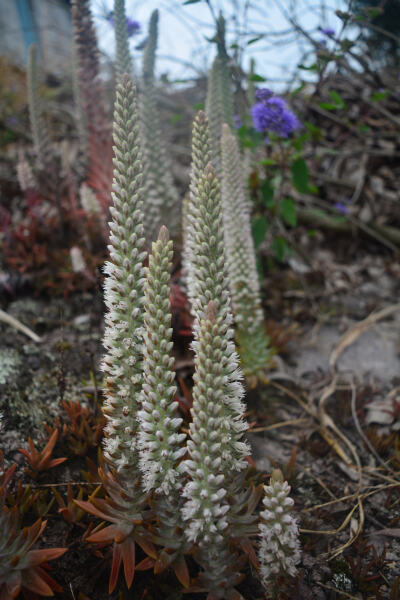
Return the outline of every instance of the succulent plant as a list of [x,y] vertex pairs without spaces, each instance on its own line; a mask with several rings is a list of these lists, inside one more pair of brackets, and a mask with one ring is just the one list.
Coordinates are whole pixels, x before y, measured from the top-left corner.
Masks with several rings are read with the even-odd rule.
[[5,501],[6,492],[15,470],[15,465],[4,471],[3,457],[0,452],[0,596],[1,600],[12,600],[18,596],[21,590],[27,593],[38,594],[42,596],[54,596],[53,591],[62,591],[61,587],[49,575],[42,565],[61,556],[66,552],[67,548],[31,549],[45,529],[47,522],[39,518],[32,526],[21,529],[19,525],[19,518],[18,507],[8,508]]

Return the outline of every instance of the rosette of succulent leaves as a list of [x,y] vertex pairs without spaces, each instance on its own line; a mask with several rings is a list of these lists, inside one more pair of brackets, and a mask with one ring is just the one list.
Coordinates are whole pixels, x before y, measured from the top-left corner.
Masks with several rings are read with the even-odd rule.
[[21,518],[17,504],[11,507],[7,506],[8,487],[15,471],[15,464],[5,471],[2,452],[0,452],[0,596],[1,600],[12,600],[18,596],[21,591],[28,597],[47,596],[53,596],[55,591],[61,592],[62,588],[58,584],[47,572],[47,562],[63,555],[68,550],[65,548],[52,548],[32,549],[46,527],[47,521],[38,520],[32,525],[22,529],[20,525]]
[[[269,339],[265,330],[255,252],[251,229],[251,210],[245,187],[245,158],[240,152],[237,138],[234,133],[233,118],[234,110],[232,79],[229,68],[229,59],[225,45],[225,21],[220,15],[216,32],[217,53],[209,74],[206,104],[206,110],[210,126],[210,146],[207,150],[221,177],[222,183],[223,223],[230,291],[236,328],[236,340],[243,370],[251,386],[255,385],[258,379],[265,379],[272,353],[269,347]],[[195,153],[192,164],[192,171],[197,169],[198,158]],[[189,260],[190,248],[185,252],[184,261]],[[189,215],[191,198],[184,210]],[[200,139],[193,141],[194,146],[202,144]],[[197,135],[194,129],[193,136]]]

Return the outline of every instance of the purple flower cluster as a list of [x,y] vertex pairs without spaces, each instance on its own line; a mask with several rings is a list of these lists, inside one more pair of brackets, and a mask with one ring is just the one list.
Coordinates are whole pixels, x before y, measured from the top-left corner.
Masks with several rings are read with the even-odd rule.
[[[126,17],[126,24],[128,37],[131,37],[141,32],[141,26],[139,22],[134,20],[129,17]],[[113,27],[114,25],[114,18],[113,11],[111,11],[106,15],[106,19]]]
[[257,131],[264,133],[272,132],[283,138],[287,138],[296,130],[301,126],[300,122],[294,113],[289,110],[286,103],[282,98],[274,96],[272,91],[266,88],[256,90],[255,96],[257,102],[251,107],[251,114],[254,127]]
[[321,28],[320,30],[323,35],[330,37],[334,36],[336,32],[334,32],[336,31],[332,28],[326,27],[328,28]]

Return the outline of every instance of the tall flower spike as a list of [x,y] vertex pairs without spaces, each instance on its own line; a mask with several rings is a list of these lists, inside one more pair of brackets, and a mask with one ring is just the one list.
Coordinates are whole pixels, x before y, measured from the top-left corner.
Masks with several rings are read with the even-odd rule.
[[[210,137],[209,133],[208,120],[203,111],[199,111],[194,120],[192,131],[192,158],[190,180],[190,189],[188,197],[184,200],[183,207],[183,231],[184,243],[182,260],[184,277],[187,282],[194,279],[191,273],[193,258],[193,237],[187,234],[194,204],[196,199],[198,184],[210,159]],[[192,290],[188,285],[188,297],[192,305],[194,300],[191,294]]]
[[128,75],[124,75],[117,87],[114,117],[114,173],[110,229],[110,261],[106,263],[105,300],[107,310],[104,343],[106,350],[103,366],[106,376],[106,399],[104,411],[107,417],[105,455],[117,471],[133,479],[137,470],[137,455],[136,442],[138,399],[142,385],[142,350],[143,317],[142,313],[144,270],[143,263],[145,256],[142,217],[142,168],[140,150],[138,120],[134,84]]
[[[221,374],[224,381],[225,398],[230,399],[225,401],[224,406],[229,432],[230,422],[235,424],[235,435],[231,436],[230,432],[223,437],[221,452],[224,467],[227,472],[243,468],[242,443],[238,444],[236,434],[240,437],[248,425],[240,417],[245,410],[242,401],[243,391],[240,381],[241,375],[237,369],[237,357],[234,345],[228,281],[225,266],[220,184],[212,166],[208,164],[203,174],[199,180],[187,234],[193,249],[191,272],[188,280],[189,296],[193,299],[192,310],[195,319],[194,326],[195,341],[193,346],[196,353],[200,324],[205,317],[206,307],[210,301],[214,302],[218,312],[219,334],[224,341],[224,357],[220,362]],[[244,444],[247,454],[249,448]]]
[[176,234],[179,223],[179,201],[172,177],[172,170],[168,154],[166,149],[160,121],[160,115],[157,105],[157,93],[154,81],[154,70],[158,31],[158,10],[154,10],[150,19],[147,42],[144,51],[142,85],[140,100],[140,107],[143,147],[145,196],[147,205],[144,212],[145,222],[145,231],[148,242],[155,239],[161,225],[165,223],[172,237]]
[[140,453],[140,467],[143,474],[143,485],[146,492],[155,489],[156,492],[177,498],[179,489],[182,485],[182,479],[177,469],[177,463],[186,451],[181,445],[187,435],[178,433],[182,420],[178,415],[178,403],[173,399],[176,393],[175,374],[173,367],[174,360],[171,356],[172,342],[170,295],[170,273],[172,266],[172,245],[166,227],[162,225],[157,242],[153,243],[146,275],[144,303],[144,329],[143,388],[140,398],[142,409],[138,412],[139,428],[138,444]]
[[82,118],[86,129],[80,131],[83,148],[87,155],[87,177],[90,187],[95,190],[105,214],[108,214],[108,210],[111,187],[112,171],[112,152],[109,122],[105,105],[103,83],[100,77],[99,53],[97,43],[97,39],[90,8],[90,0],[72,0],[72,17],[74,33],[74,41],[79,92],[77,99],[81,104]]
[[28,89],[28,97],[30,121],[36,156],[36,162],[39,170],[43,170],[48,166],[49,160],[49,141],[46,127],[42,117],[42,112],[38,89],[37,56],[36,44],[31,44],[29,48],[28,59],[27,77]]
[[250,376],[260,375],[266,368],[270,359],[269,340],[264,330],[260,291],[254,246],[251,229],[249,204],[246,197],[241,166],[241,159],[237,139],[232,133],[228,125],[224,124],[222,130],[222,193],[224,232],[230,286],[234,316],[237,327],[237,338],[244,374]]
[[115,27],[116,53],[116,67],[117,77],[120,78],[125,73],[132,74],[132,62],[130,54],[127,27],[125,5],[125,0],[114,0],[114,11],[113,11]]
[[74,41],[76,53],[76,58],[78,66],[78,76],[81,93],[83,110],[85,114],[86,121],[89,132],[98,137],[100,142],[109,133],[104,131],[105,112],[103,102],[103,94],[102,85],[99,76],[100,67],[99,62],[99,53],[97,44],[97,40],[92,17],[89,0],[72,0],[72,17],[74,29]]
[[232,129],[234,126],[234,106],[233,99],[232,80],[228,64],[228,57],[225,46],[225,19],[220,14],[216,35],[218,52],[215,58],[210,71],[208,81],[206,103],[206,113],[209,119],[211,136],[211,151],[212,161],[219,174],[220,171],[220,144],[222,123],[228,123]]
[[[183,496],[188,499],[182,510],[183,518],[189,522],[186,531],[187,539],[198,543],[199,549],[198,560],[205,570],[202,577],[206,579],[207,589],[211,592],[233,587],[237,581],[237,574],[233,566],[234,561],[229,550],[227,533],[230,507],[227,495],[232,477],[232,462],[243,462],[248,450],[246,445],[238,441],[242,431],[246,428],[241,411],[237,409],[237,392],[242,390],[239,380],[240,376],[237,367],[237,357],[228,350],[229,343],[224,335],[227,329],[226,319],[220,317],[217,305],[211,300],[206,308],[204,316],[200,321],[196,346],[192,417],[189,433],[188,449],[190,457],[183,464],[190,477],[190,481],[185,486]],[[225,372],[236,373],[236,385],[238,389],[234,391],[227,386]],[[226,441],[230,438],[235,441],[235,448],[231,450],[232,454],[228,456],[228,445]],[[216,598],[228,597],[222,591],[223,595],[212,596]],[[230,405],[230,414],[226,409]]]
[[78,167],[80,171],[78,176],[82,177],[87,166],[88,154],[88,134],[86,118],[83,105],[82,91],[78,75],[79,66],[78,61],[78,52],[76,39],[74,37],[72,49],[72,81],[75,110],[75,115],[76,125],[79,137],[80,149],[82,156],[80,163]]
[[260,564],[260,572],[263,583],[267,588],[271,586],[271,576],[279,574],[293,576],[297,573],[296,566],[300,559],[300,547],[298,537],[298,529],[296,520],[291,514],[294,501],[289,497],[290,487],[284,479],[281,470],[273,470],[269,486],[264,486],[265,496],[263,500],[265,510],[260,513],[259,533],[260,537],[258,556]]

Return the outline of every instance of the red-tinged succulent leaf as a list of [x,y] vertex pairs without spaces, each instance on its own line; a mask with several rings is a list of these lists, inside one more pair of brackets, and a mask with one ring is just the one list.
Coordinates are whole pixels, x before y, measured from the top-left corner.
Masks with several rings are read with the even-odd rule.
[[[6,470],[0,478],[0,491],[5,491],[8,485],[14,474],[16,468],[16,464],[14,464]],[[2,453],[0,453],[0,471],[4,471],[3,457]]]
[[67,550],[67,548],[52,548],[48,549],[31,550],[28,554],[26,564],[29,567],[36,567],[50,560],[53,560],[63,555]]
[[92,502],[85,501],[79,500],[74,500],[75,504],[86,512],[87,512],[104,520],[109,521],[111,520],[109,516],[105,513],[99,510],[94,506]]
[[190,576],[185,557],[180,555],[173,566],[175,574],[178,580],[185,588],[189,588],[190,584]]
[[113,555],[112,566],[109,581],[109,595],[113,592],[116,586],[118,579],[120,569],[122,560],[122,552],[121,545],[114,543],[113,550]]
[[249,513],[253,513],[255,509],[259,503],[262,497],[264,492],[263,489],[263,484],[261,484],[256,487],[252,496],[248,503],[248,509]]
[[155,563],[154,559],[150,558],[151,557],[146,557],[146,558],[136,565],[135,570],[138,571],[143,571],[147,570],[152,569]]
[[30,591],[45,597],[54,596],[53,591],[51,587],[42,575],[46,573],[39,567],[34,567],[28,569],[22,573],[22,586]]
[[148,556],[156,560],[157,558],[157,552],[155,546],[150,542],[142,537],[137,536],[137,537],[134,538],[137,543]]
[[124,530],[121,526],[117,526],[114,539],[116,543],[122,544],[125,541],[132,531],[132,529],[130,526],[129,528]]
[[86,537],[86,541],[90,543],[109,543],[114,542],[115,538],[115,534],[117,529],[117,525],[111,525],[94,532],[90,536]]
[[[31,463],[31,454],[28,450],[20,448],[19,450],[18,448],[18,452],[24,455],[27,459],[30,465]],[[29,439],[30,441],[30,438]]]
[[51,460],[47,468],[52,468],[60,464],[61,464],[67,460],[67,459],[65,456],[64,458],[60,458]]
[[170,554],[164,550],[162,550],[159,555],[155,563],[154,570],[154,574],[159,574],[165,571],[172,563],[176,557],[176,553],[175,553]]
[[128,589],[131,587],[133,580],[135,572],[135,542],[128,538],[121,545],[122,554],[122,558],[124,566],[124,570],[125,578]]
[[245,456],[245,460],[247,460],[247,461],[252,467],[256,468],[256,465],[253,459],[249,456]]
[[245,538],[240,540],[240,545],[243,551],[245,552],[253,566],[258,570],[259,568],[259,564],[253,545],[249,539]]
[[51,455],[59,434],[58,429],[55,429],[51,435],[49,441],[40,453],[37,451],[31,438],[29,436],[28,439],[29,451],[22,449],[17,450],[25,456],[33,472],[27,470],[28,474],[35,477],[36,473],[43,471],[56,466],[66,460],[66,458],[55,459],[51,460]]
[[44,572],[43,568],[51,568],[46,564],[48,563],[46,563],[41,566],[42,573],[41,574],[42,579],[46,582],[53,591],[59,593],[63,592],[63,588],[45,571]]
[[21,535],[26,538],[27,544],[27,549],[33,546],[44,530],[47,525],[47,520],[42,522],[40,517],[32,526],[24,528]]
[[16,572],[12,577],[14,579],[8,578],[7,582],[0,584],[0,600],[12,600],[17,597],[21,590],[21,572]]

